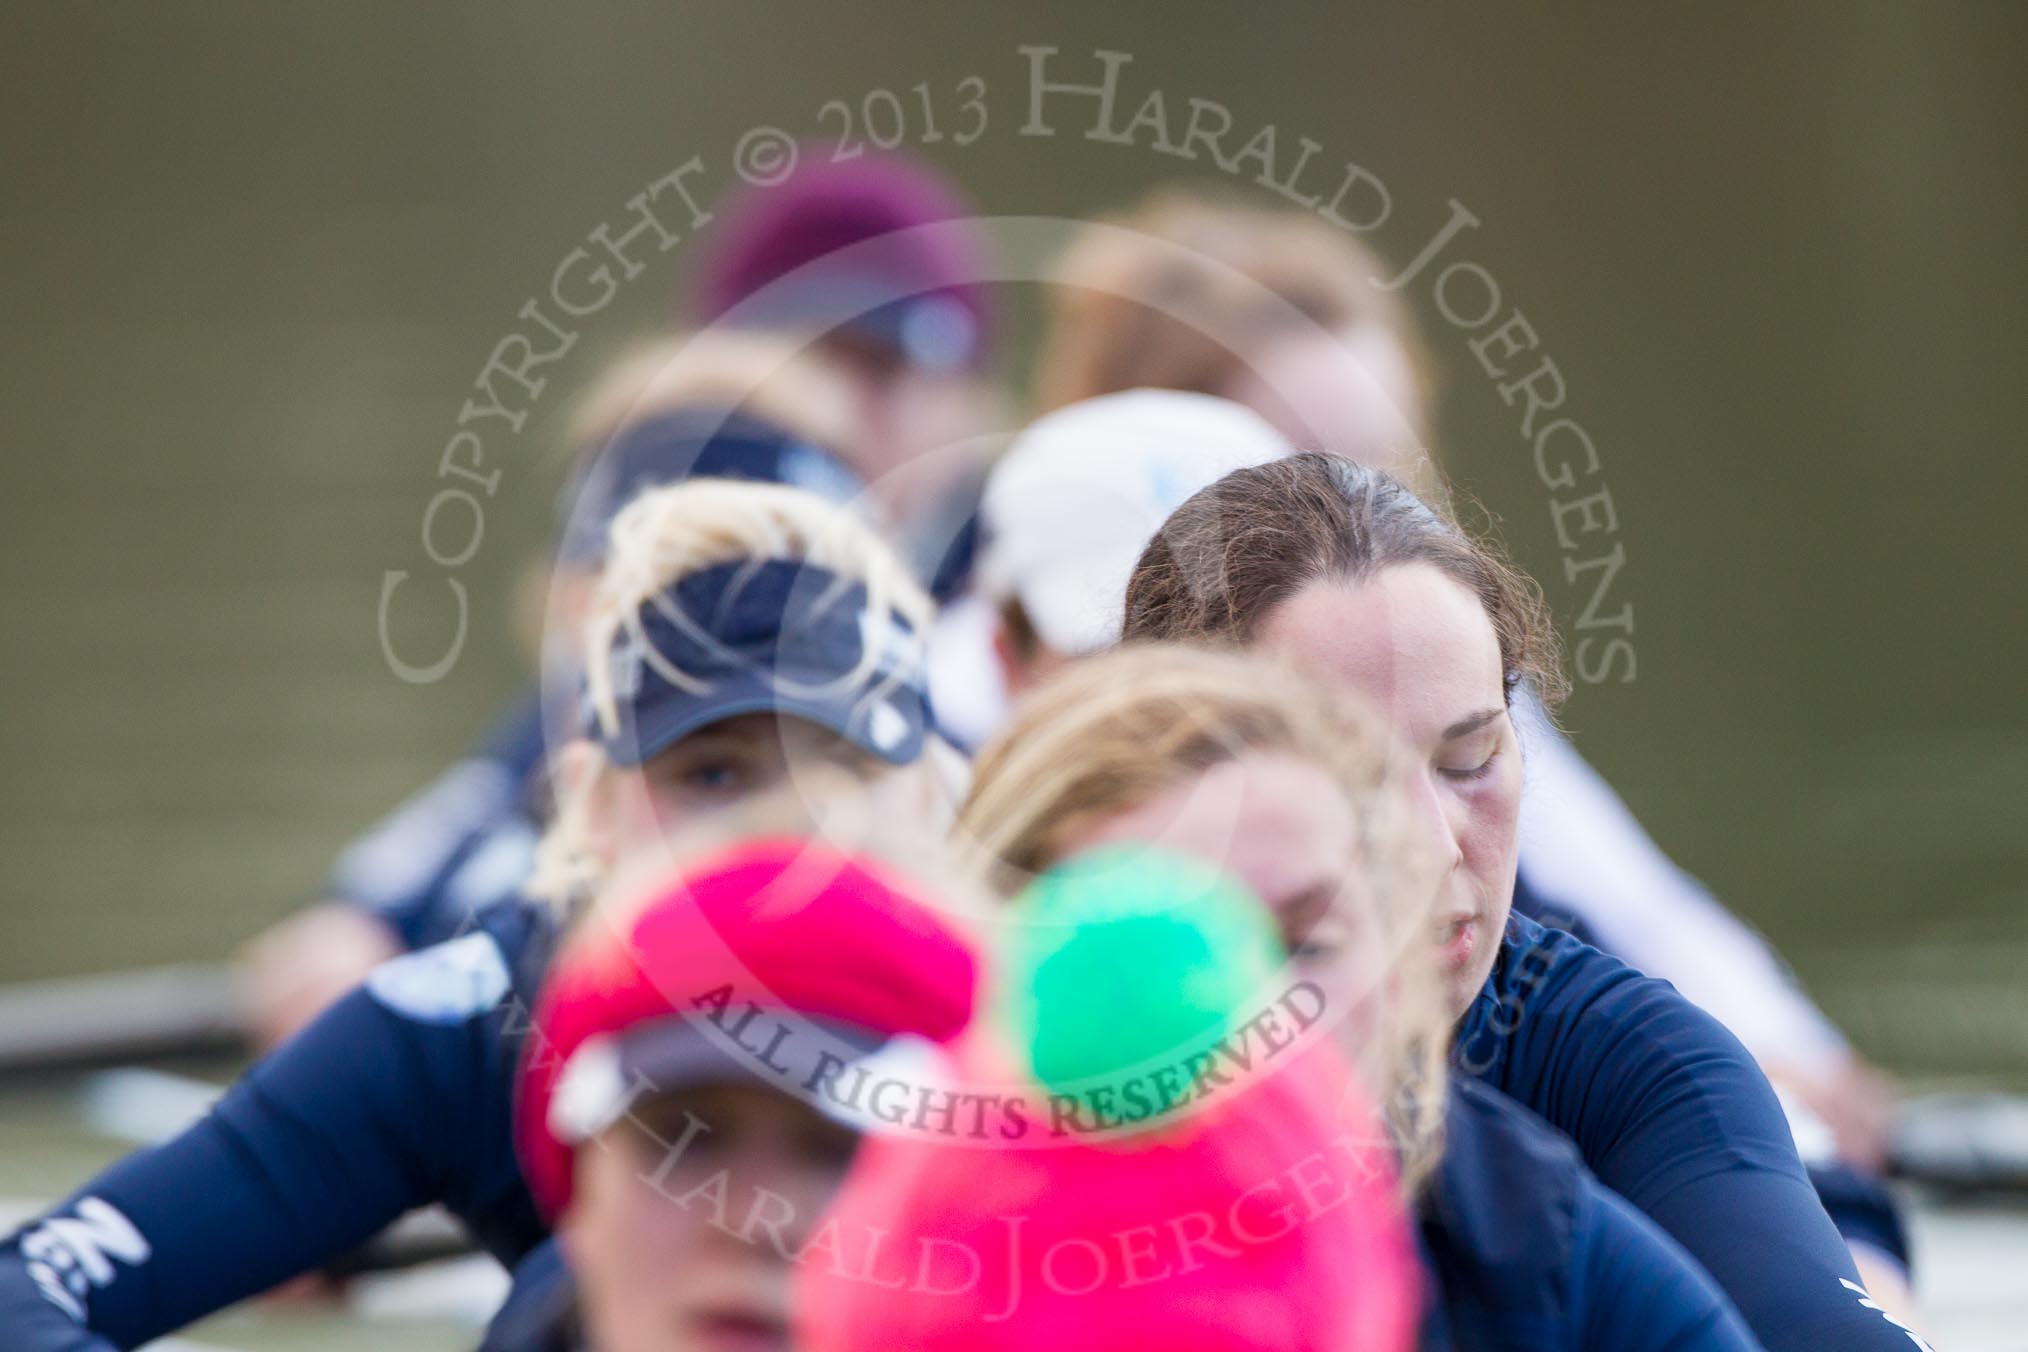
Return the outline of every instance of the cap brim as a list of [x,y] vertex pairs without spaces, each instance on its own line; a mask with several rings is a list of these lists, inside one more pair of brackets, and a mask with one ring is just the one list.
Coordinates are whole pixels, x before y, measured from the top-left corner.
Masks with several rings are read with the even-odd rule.
[[[856,687],[830,699],[784,693],[771,673],[753,672],[718,679],[710,692],[653,708],[605,745],[615,764],[637,766],[700,730],[741,715],[764,713],[799,718],[832,731],[859,748],[894,766],[911,764],[920,757],[933,723],[924,692],[899,685],[868,702],[866,689]],[[835,678],[835,672],[794,679],[813,685]]]
[[[777,1010],[778,1016],[802,1024],[804,1050],[803,1064],[763,1061],[759,1052],[731,1047],[682,1016],[643,1025],[621,1037],[619,1062],[627,1082],[645,1081],[654,1093],[670,1093],[722,1084],[753,1084],[778,1090],[807,1091],[807,1082],[819,1067],[813,1055],[828,1048],[836,1054],[837,1044],[861,1057],[878,1050],[884,1039],[849,1024]],[[782,1049],[770,1047],[769,1052],[779,1058]]]
[[841,1022],[776,1010],[777,1016],[794,1021],[802,1036],[783,1038],[763,1052],[730,1043],[729,1034],[713,1034],[686,1014],[672,1014],[638,1024],[616,1036],[588,1041],[567,1065],[551,1107],[549,1129],[564,1145],[577,1146],[619,1123],[640,1102],[672,1094],[726,1085],[752,1086],[808,1102],[831,1119],[858,1131],[867,1125],[848,1110],[833,1111],[827,1096],[814,1088],[827,1073],[835,1075],[841,1062],[852,1065],[878,1052],[885,1042],[878,1034]]
[[963,304],[940,291],[932,280],[900,281],[842,275],[820,275],[768,287],[740,312],[741,322],[758,327],[806,328],[829,334],[848,335],[876,346],[910,364],[941,372],[967,369],[977,362],[980,346],[976,320]]
[[702,478],[774,483],[808,490],[840,504],[851,504],[866,490],[863,481],[830,451],[758,417],[733,409],[701,405],[645,416],[616,430],[604,448],[574,474],[558,500],[562,529],[559,554],[578,563],[604,556],[610,525],[621,509],[651,488]]

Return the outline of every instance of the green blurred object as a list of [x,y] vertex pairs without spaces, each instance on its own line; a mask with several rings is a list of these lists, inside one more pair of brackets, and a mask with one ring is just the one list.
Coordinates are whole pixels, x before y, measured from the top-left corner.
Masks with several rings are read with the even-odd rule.
[[[1004,1017],[1017,1045],[1026,1049],[1034,1078],[1051,1093],[1069,1093],[1161,1063],[1175,1063],[1228,1035],[1240,1020],[1245,1004],[1270,980],[1282,961],[1280,945],[1264,908],[1238,884],[1212,867],[1156,848],[1107,848],[1079,856],[1042,875],[1022,896],[1018,910],[1022,922],[1007,950]],[[1167,1112],[1191,1086],[1188,1077],[1152,1084],[1157,1114]]]

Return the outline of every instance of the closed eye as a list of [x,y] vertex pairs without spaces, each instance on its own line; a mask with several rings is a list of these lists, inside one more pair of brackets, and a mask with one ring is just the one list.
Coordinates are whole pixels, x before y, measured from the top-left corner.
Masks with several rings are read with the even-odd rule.
[[1438,772],[1446,778],[1455,782],[1467,782],[1479,779],[1487,775],[1501,754],[1500,748],[1496,746],[1484,759],[1475,765],[1462,767],[1440,766]]

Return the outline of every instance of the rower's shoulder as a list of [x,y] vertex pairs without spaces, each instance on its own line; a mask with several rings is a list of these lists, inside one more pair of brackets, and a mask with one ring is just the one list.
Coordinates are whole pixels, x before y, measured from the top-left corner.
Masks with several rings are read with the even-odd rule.
[[491,1014],[529,981],[529,970],[545,964],[555,927],[547,909],[534,901],[518,898],[482,909],[469,932],[391,959],[379,965],[366,977],[366,990],[382,1007],[406,1020],[426,1024],[460,1024]]
[[1488,980],[1488,994],[1514,1004],[1529,996],[1589,1000],[1611,991],[1622,998],[1690,1005],[1669,982],[1648,976],[1629,964],[1562,929],[1540,923],[1517,913],[1510,916],[1502,937],[1501,949]]
[[1527,1070],[1551,1061],[1566,1068],[1611,1062],[1627,1073],[1652,1061],[1650,1051],[1666,1060],[1679,1055],[1751,1060],[1724,1027],[1663,980],[1653,978],[1565,932],[1515,915],[1510,918],[1489,977],[1458,1026],[1453,1055],[1463,1069],[1485,1076],[1526,1103],[1535,1097],[1516,1086],[1533,1078]]

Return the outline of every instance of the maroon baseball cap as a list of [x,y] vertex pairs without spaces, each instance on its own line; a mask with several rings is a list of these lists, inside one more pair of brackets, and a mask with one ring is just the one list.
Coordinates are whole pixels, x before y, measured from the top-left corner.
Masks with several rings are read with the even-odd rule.
[[692,308],[698,321],[843,332],[880,346],[907,363],[937,370],[975,370],[989,353],[992,317],[982,281],[991,252],[966,199],[947,178],[921,161],[901,154],[868,154],[838,162],[829,146],[804,143],[798,168],[777,185],[750,187],[727,206],[699,267]]

